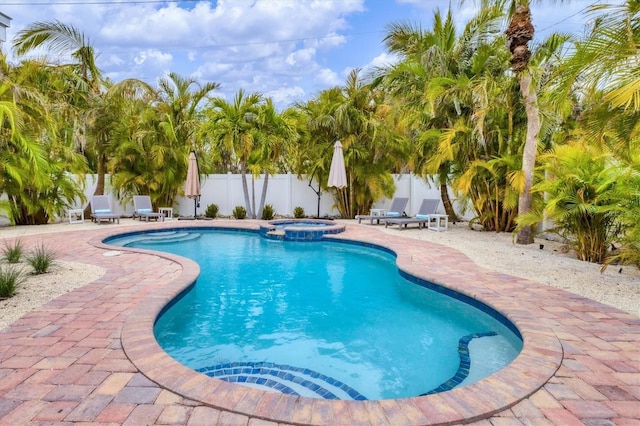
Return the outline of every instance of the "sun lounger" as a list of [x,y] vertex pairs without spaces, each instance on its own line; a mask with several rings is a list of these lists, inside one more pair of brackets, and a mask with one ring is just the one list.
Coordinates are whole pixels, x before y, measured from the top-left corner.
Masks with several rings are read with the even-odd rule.
[[397,224],[399,229],[407,228],[408,224],[417,224],[419,228],[427,227],[430,223],[431,219],[436,214],[440,199],[423,199],[418,212],[415,217],[385,218],[385,227]]
[[137,215],[141,221],[143,218],[148,222],[151,217],[156,220],[160,219],[164,222],[164,214],[160,212],[153,212],[152,204],[149,195],[139,195],[133,196],[134,208],[134,220]]
[[376,220],[376,224],[380,224],[380,220],[385,220],[386,218],[397,217],[402,217],[405,213],[405,209],[409,199],[408,197],[397,197],[392,200],[392,203],[389,209],[385,211],[380,211],[380,214],[362,215],[357,215],[356,218],[360,224],[362,220],[369,220],[372,225]]
[[109,197],[105,195],[97,195],[91,197],[91,220],[99,224],[103,221],[112,222],[117,222],[119,225],[120,215],[113,212],[111,208]]

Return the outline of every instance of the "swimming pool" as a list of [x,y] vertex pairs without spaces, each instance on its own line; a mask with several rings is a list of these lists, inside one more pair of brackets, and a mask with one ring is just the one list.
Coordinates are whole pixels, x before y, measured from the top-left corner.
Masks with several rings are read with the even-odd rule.
[[[164,250],[197,260],[203,270],[196,285],[166,309],[156,322],[156,337],[163,347],[180,362],[213,377],[310,397],[336,397],[340,399],[380,399],[416,396],[471,383],[498,369],[517,355],[522,343],[499,315],[481,315],[468,304],[416,285],[398,274],[394,256],[378,249],[334,242],[306,244],[269,241],[247,233],[179,230],[129,235],[119,240],[119,244]],[[286,323],[283,329],[272,329],[277,321]],[[303,310],[289,312],[295,301]],[[288,376],[286,382],[274,380]],[[489,370],[479,368],[491,363]],[[409,312],[399,314],[401,308]]]

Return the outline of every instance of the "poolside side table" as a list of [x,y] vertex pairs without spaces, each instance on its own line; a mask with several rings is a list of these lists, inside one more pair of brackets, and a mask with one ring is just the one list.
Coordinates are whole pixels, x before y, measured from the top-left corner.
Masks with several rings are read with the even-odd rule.
[[385,209],[370,209],[370,213],[371,219],[370,217],[370,222],[372,225],[374,221],[374,219],[378,225],[380,223],[380,219],[384,217],[386,214],[387,210]]
[[446,231],[448,228],[448,215],[442,214],[430,214],[428,222],[428,229],[438,231]]
[[164,215],[165,220],[172,220],[173,218],[173,208],[171,207],[159,207],[158,209],[159,213],[163,213]]
[[80,223],[84,223],[84,210],[82,209],[69,209],[68,211],[69,223],[72,224]]

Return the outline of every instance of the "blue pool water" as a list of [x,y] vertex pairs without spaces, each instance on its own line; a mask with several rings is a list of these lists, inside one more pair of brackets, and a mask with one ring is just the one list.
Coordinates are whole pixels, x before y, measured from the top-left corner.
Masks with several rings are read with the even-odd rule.
[[196,260],[202,269],[197,283],[158,318],[154,332],[159,343],[170,355],[183,364],[213,377],[254,387],[318,398],[358,399],[384,399],[408,397],[447,390],[476,381],[498,370],[515,358],[521,349],[522,341],[501,321],[465,303],[406,280],[397,271],[394,256],[379,249],[336,242],[316,242],[306,243],[268,240],[252,233],[196,230],[132,235],[108,243],[170,252]]

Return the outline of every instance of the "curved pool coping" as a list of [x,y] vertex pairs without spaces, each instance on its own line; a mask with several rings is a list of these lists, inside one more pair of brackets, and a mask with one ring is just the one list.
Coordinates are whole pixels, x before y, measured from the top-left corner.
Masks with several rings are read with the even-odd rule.
[[[436,265],[445,259],[438,259],[437,253],[423,253],[406,250],[401,237],[382,243],[374,238],[351,239],[346,232],[326,238],[382,247],[396,254],[398,268],[404,272],[478,300],[501,313],[519,329],[523,339],[523,349],[514,361],[499,371],[471,385],[432,395],[401,399],[364,401],[326,400],[287,395],[255,389],[218,380],[192,370],[173,359],[161,348],[154,337],[153,328],[157,318],[166,306],[194,283],[201,271],[196,262],[179,256],[155,251],[118,247],[118,250],[146,253],[168,259],[182,266],[182,271],[178,278],[150,293],[127,317],[122,330],[121,339],[123,350],[128,358],[149,380],[179,395],[218,409],[269,421],[305,425],[324,425],[328,418],[363,418],[376,425],[376,419],[386,419],[400,412],[414,424],[438,424],[465,423],[487,418],[514,405],[536,392],[554,375],[561,363],[563,355],[561,343],[550,328],[546,327],[522,305],[514,300],[515,294],[504,295],[483,285],[461,287],[450,273],[443,275]],[[461,267],[461,274],[475,274],[482,281],[490,280],[503,281],[511,277],[482,270],[460,252],[460,256],[449,260]],[[204,226],[206,224],[187,224],[170,229],[182,229],[200,227],[211,229],[259,231],[259,224],[235,224],[232,228]],[[94,238],[89,244],[112,251],[115,247],[103,243],[103,238]],[[127,234],[119,231],[111,236]],[[470,272],[463,268],[474,268]]]

